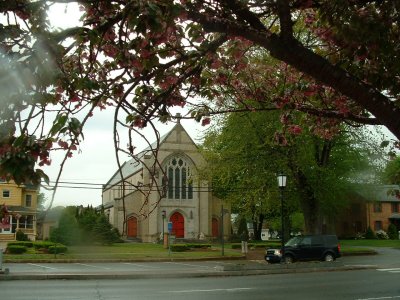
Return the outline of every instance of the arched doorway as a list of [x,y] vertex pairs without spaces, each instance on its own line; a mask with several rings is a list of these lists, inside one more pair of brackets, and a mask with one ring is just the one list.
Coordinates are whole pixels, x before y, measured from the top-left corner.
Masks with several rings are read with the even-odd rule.
[[172,234],[174,234],[176,238],[184,238],[184,218],[181,213],[177,212],[175,212],[170,218],[171,223],[172,221]]
[[212,236],[214,237],[218,237],[219,235],[219,223],[217,218],[212,218]]
[[130,238],[136,238],[137,236],[137,218],[135,217],[130,217],[127,221],[127,237]]

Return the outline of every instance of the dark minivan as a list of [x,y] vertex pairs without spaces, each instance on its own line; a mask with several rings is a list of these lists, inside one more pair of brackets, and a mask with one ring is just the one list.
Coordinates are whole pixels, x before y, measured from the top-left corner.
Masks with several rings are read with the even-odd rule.
[[[336,235],[306,235],[302,236],[297,236],[290,239],[285,245],[283,262],[287,263],[291,263],[295,261],[317,260],[332,261],[341,256],[340,251],[340,245]],[[278,262],[282,261],[282,256],[281,249],[266,249],[265,260],[268,262]]]

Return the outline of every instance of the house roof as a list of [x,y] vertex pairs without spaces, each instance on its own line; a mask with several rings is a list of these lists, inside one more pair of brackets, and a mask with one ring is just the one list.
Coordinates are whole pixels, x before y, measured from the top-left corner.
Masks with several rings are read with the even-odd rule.
[[31,213],[37,213],[37,211],[31,208],[22,206],[17,206],[7,205],[8,211],[10,212],[14,212]]
[[390,219],[400,219],[400,213],[392,213],[389,218]]
[[400,186],[398,185],[375,185],[371,186],[367,186],[359,189],[355,192],[363,198],[369,201],[388,202],[400,202]]
[[41,211],[38,217],[38,220],[42,220],[46,219],[46,221],[57,221],[60,217],[65,207],[61,206],[58,206],[53,208],[48,211]]
[[[174,130],[178,127],[180,127],[187,133],[179,121],[169,132],[160,137],[158,144],[157,145],[157,141],[154,142],[140,152],[133,158],[123,163],[121,167],[121,171],[117,170],[110,179],[104,186],[103,184],[103,191],[121,182],[123,177],[124,179],[134,174],[142,169],[143,165],[143,157],[147,154],[153,155],[154,149],[161,146]],[[193,141],[192,139],[193,144],[195,144]],[[121,177],[122,172],[122,178]]]

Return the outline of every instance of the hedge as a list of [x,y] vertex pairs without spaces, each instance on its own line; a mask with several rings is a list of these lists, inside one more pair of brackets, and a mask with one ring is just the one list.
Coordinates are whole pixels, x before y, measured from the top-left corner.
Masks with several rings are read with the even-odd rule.
[[191,249],[185,244],[171,244],[170,247],[171,251],[178,252],[183,252]]
[[194,243],[189,243],[191,244],[186,244],[187,247],[192,248],[211,248],[211,244]]
[[67,252],[68,249],[67,248],[65,245],[58,244],[55,246],[50,246],[48,249],[49,253],[53,254],[58,253],[56,254],[60,253],[64,253]]
[[55,243],[54,242],[44,241],[39,241],[34,243],[34,247],[36,250],[39,249],[50,249],[48,248],[55,245]]
[[23,246],[28,248],[32,248],[34,243],[35,242],[29,241],[17,241],[13,242],[9,242],[8,245],[9,246]]
[[8,245],[7,250],[8,253],[13,254],[21,254],[26,252],[27,251],[27,247],[22,245]]

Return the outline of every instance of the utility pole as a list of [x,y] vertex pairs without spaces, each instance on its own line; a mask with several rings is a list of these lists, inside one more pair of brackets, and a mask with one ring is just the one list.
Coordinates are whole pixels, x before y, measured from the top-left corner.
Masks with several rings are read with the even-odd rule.
[[221,255],[224,256],[224,214],[223,203],[221,206],[221,242],[222,246],[221,251]]

